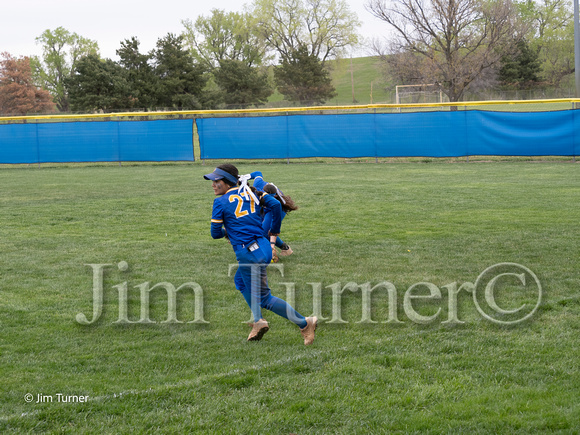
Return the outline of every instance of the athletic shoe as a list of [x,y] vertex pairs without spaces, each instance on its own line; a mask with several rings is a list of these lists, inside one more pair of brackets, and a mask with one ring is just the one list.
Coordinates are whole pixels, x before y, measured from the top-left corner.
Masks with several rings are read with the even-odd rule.
[[284,243],[281,248],[279,255],[282,256],[288,256],[292,255],[293,251],[290,247],[290,246],[285,243]]
[[304,345],[311,345],[314,340],[315,332],[317,325],[317,317],[306,317],[307,324],[304,328],[300,329],[300,331],[304,339]]
[[269,329],[268,323],[265,319],[260,319],[259,321],[252,324],[252,330],[249,335],[247,341],[260,341],[263,336]]

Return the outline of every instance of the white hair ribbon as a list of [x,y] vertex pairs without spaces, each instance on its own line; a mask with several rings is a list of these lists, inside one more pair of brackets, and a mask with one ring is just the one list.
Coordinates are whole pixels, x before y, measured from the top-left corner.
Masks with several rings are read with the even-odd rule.
[[286,201],[285,201],[282,193],[276,185],[272,183],[268,183],[270,184],[276,189],[276,193],[284,205],[285,203],[286,205]]
[[249,199],[248,194],[254,202],[259,205],[260,201],[259,200],[250,188],[247,183],[251,179],[251,175],[250,174],[246,174],[244,175],[240,175],[238,178],[240,182],[240,185],[237,192],[247,199]]

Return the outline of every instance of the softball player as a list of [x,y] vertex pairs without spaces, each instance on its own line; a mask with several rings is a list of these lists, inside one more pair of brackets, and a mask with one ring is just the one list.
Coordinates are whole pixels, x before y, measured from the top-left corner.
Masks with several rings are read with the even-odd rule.
[[[211,236],[215,239],[226,237],[233,247],[239,266],[234,279],[236,287],[242,294],[251,310],[254,320],[248,341],[258,341],[269,329],[268,322],[262,318],[261,307],[269,310],[291,321],[299,326],[305,345],[312,345],[317,324],[317,317],[304,317],[285,301],[272,295],[267,282],[266,269],[272,258],[276,238],[280,231],[281,215],[281,203],[271,195],[257,192],[246,184],[251,175],[239,176],[238,169],[229,163],[218,166],[212,173],[204,175],[204,179],[211,180],[214,193],[217,197],[214,201],[211,222]],[[262,227],[261,208],[270,212],[272,216],[269,232],[270,241],[264,236]]]

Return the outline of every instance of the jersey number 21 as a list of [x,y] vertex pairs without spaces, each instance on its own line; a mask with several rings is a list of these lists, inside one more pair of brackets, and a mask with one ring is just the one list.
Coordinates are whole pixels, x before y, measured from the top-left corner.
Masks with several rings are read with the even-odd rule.
[[237,195],[234,194],[229,197],[229,202],[232,203],[237,200],[237,204],[235,212],[236,218],[240,218],[248,215],[249,213],[255,213],[255,205],[254,201],[250,200],[250,212],[246,210],[242,210],[243,203],[243,199],[241,196]]

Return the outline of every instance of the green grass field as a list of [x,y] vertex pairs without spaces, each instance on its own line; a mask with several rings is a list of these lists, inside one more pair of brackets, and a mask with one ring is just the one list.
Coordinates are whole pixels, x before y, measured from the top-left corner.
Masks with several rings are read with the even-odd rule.
[[[259,169],[302,207],[284,220],[283,235],[296,254],[283,260],[284,274],[270,270],[272,293],[282,297],[294,286],[296,307],[305,315],[312,314],[314,288],[321,288],[320,306],[322,315],[314,345],[305,348],[297,327],[266,312],[272,330],[259,342],[247,343],[249,311],[227,271],[236,259],[227,241],[210,239],[209,226],[213,193],[202,175],[214,167],[200,164],[6,168],[0,170],[0,433],[133,433],[348,434],[415,433],[578,433],[580,429],[580,303],[579,166],[568,162],[523,162],[437,163],[406,162],[382,164],[361,163],[239,164],[241,172]],[[517,263],[534,272],[541,284],[542,303],[528,320],[510,325],[496,323],[518,319],[505,313],[492,322],[479,313],[468,290],[458,291],[456,308],[450,306],[449,289],[475,282],[486,268],[504,262]],[[204,324],[186,323],[195,317],[193,292],[178,294],[177,317],[185,323],[166,324],[167,301],[161,288],[150,295],[151,324],[119,324],[119,288],[128,288],[127,317],[134,322],[141,318],[140,288],[144,284],[196,282],[204,291]],[[491,296],[504,310],[530,309],[538,298],[529,275],[524,287],[513,273],[503,277]],[[99,321],[81,326],[74,318],[80,313],[93,317],[92,269],[86,264],[111,264],[104,272],[104,306]],[[396,288],[397,323],[387,323],[391,306],[384,289],[371,293],[371,322],[361,323],[364,285],[375,286],[387,280]],[[405,301],[405,294],[427,295],[427,287],[441,290],[441,298]],[[86,403],[63,403],[67,397],[87,397]],[[432,320],[418,324],[419,315]],[[362,287],[351,292],[347,283]],[[337,307],[344,323],[337,322]],[[457,321],[444,323],[456,314]]]

